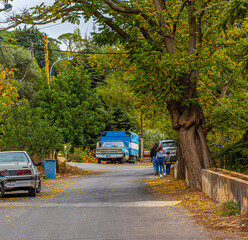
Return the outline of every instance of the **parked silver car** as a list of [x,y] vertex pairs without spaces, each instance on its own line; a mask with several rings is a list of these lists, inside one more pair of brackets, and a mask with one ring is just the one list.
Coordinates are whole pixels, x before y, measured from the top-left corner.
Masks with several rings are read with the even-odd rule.
[[1,187],[0,197],[3,197],[5,191],[10,191],[27,190],[29,195],[30,196],[34,196],[41,191],[41,182],[40,178],[39,173],[36,166],[42,165],[42,163],[36,164],[33,159],[28,152],[24,151],[12,151],[10,152],[0,152],[0,189]]

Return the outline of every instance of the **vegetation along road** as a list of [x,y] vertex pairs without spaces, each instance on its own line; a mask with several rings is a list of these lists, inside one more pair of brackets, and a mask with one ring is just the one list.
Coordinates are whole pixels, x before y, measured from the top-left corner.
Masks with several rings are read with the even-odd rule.
[[144,180],[151,176],[151,166],[132,165],[92,164],[85,164],[73,163],[77,166],[94,170],[101,170],[102,174],[96,174],[87,176],[64,179],[51,180],[45,181],[42,193],[35,198],[29,198],[24,194],[6,194],[6,197],[1,201],[0,210],[0,228],[1,236],[8,236],[8,240],[35,239],[41,240],[42,239],[50,240],[57,239],[61,240],[76,239],[192,239],[212,239],[209,232],[196,225],[184,212],[174,206],[178,202],[174,201],[160,201],[158,197],[150,194],[146,190]]

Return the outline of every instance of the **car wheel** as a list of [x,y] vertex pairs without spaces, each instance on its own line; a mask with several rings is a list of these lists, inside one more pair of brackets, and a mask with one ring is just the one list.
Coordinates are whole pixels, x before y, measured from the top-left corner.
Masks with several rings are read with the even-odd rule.
[[1,182],[0,188],[1,186],[0,193],[0,198],[3,198],[5,191],[5,189],[4,182]]
[[101,159],[98,159],[98,164],[101,164]]
[[39,179],[39,183],[38,186],[36,190],[36,193],[40,193],[41,191],[41,181]]
[[36,192],[36,188],[29,188],[28,193],[28,195],[32,197],[36,196],[37,190]]

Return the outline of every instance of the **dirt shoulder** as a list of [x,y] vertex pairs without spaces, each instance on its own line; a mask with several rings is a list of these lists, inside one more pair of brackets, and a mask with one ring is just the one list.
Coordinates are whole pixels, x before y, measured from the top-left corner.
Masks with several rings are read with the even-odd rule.
[[194,218],[196,223],[209,230],[213,233],[213,239],[219,240],[222,239],[248,239],[248,230],[247,226],[243,228],[245,219],[238,214],[231,216],[223,217],[220,210],[221,204],[213,201],[205,194],[201,192],[194,191],[187,186],[184,181],[176,180],[171,176],[167,176],[163,178],[157,178],[146,180],[146,186],[150,193],[157,195],[160,195],[163,200],[176,200],[181,202],[176,206],[188,212],[187,214]]
[[[73,176],[79,176],[93,174],[97,174],[98,172],[90,170],[86,170],[79,168],[78,167],[69,165],[64,162],[59,162],[58,165],[56,172],[56,179],[65,178],[67,178]],[[45,177],[44,167],[42,166],[40,167],[38,167],[39,173],[40,171],[40,175],[42,178],[46,178]]]

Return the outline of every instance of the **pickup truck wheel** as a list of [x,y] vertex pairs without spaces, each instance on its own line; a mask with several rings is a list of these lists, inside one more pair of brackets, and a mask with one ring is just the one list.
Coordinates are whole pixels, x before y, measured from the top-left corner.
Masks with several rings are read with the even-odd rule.
[[1,187],[0,192],[0,198],[3,198],[5,191],[5,189],[4,182],[1,182],[0,187]]
[[123,157],[122,157],[120,162],[122,163],[120,164],[124,164],[125,160],[125,156]]
[[101,159],[98,159],[98,164],[101,164]]
[[37,192],[36,189],[37,188],[29,188],[28,193],[29,196],[31,197],[35,197]]

